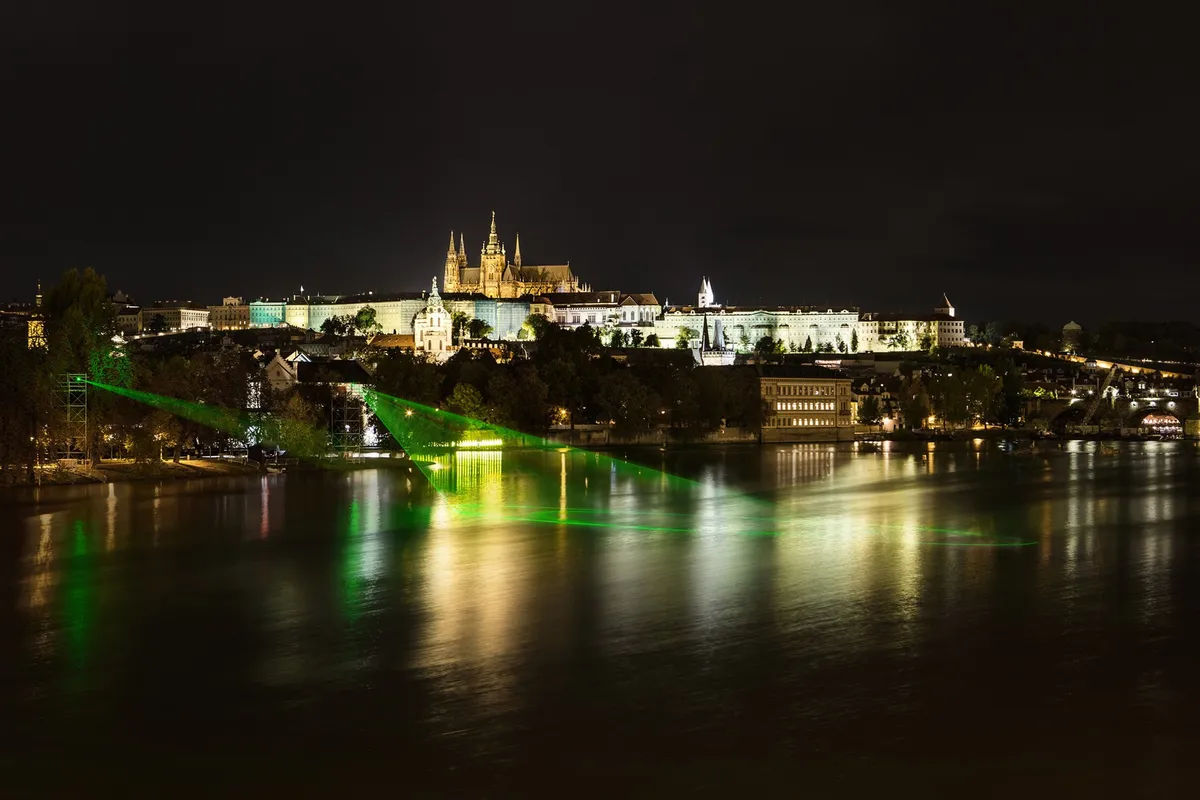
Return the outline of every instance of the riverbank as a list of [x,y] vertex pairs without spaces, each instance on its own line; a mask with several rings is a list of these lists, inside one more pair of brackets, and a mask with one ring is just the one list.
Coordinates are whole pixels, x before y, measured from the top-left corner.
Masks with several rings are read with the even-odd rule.
[[[72,467],[54,466],[39,469],[33,482],[40,485],[74,485],[96,483],[119,483],[141,481],[186,480],[211,477],[218,477],[259,474],[258,464],[227,460],[211,459],[207,460],[182,460],[178,463],[170,461],[136,462],[129,460],[103,460],[96,469],[86,465]],[[21,473],[22,480],[11,485],[30,485],[27,474]]]
[[[57,466],[40,469],[35,481],[31,484],[25,472],[21,471],[19,480],[12,481],[13,473],[9,473],[10,481],[4,485],[16,487],[36,485],[83,485],[97,483],[119,483],[149,481],[194,480],[209,478],[264,474],[257,463],[253,462],[214,458],[210,459],[184,459],[177,463],[172,461],[139,462],[119,459],[102,461],[97,469],[86,466],[69,467]],[[294,460],[268,464],[265,474],[272,474],[329,470],[338,471],[349,471],[408,465],[408,460],[400,456],[391,458],[350,459],[334,458],[313,462]]]

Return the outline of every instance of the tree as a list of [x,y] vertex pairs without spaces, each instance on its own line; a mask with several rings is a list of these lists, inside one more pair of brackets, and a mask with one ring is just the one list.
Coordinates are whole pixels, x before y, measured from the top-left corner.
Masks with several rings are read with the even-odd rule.
[[622,433],[636,433],[648,430],[657,422],[659,402],[658,397],[637,379],[629,369],[617,369],[610,373],[601,383],[597,400],[601,409],[613,422],[615,430]]
[[836,348],[838,352],[843,354],[847,353],[848,348],[844,340],[839,333],[836,338]]
[[923,382],[918,376],[906,382],[901,392],[900,403],[900,409],[905,426],[910,430],[922,427],[926,418],[929,414],[930,404],[928,393]]
[[320,326],[320,330],[327,335],[340,337],[347,335],[347,321],[344,317],[333,315],[324,320]]
[[532,338],[539,341],[543,339],[548,331],[557,329],[557,326],[550,320],[540,314],[530,314],[523,323],[522,329],[528,328]]
[[[470,319],[466,313],[462,311],[455,311],[451,313],[452,336],[452,342],[456,345],[461,345],[463,332],[467,329]],[[534,315],[532,315],[526,321],[528,324]]]
[[858,424],[868,426],[875,426],[881,424],[882,420],[882,416],[878,399],[873,395],[868,395],[859,403],[857,419]]
[[369,305],[360,308],[353,318],[353,327],[360,333],[367,334],[375,332],[383,328],[377,321],[377,313],[375,309]]
[[290,455],[302,458],[317,458],[325,455],[329,447],[329,438],[325,423],[319,408],[314,404],[304,399],[299,393],[291,392],[286,398],[274,416],[271,432],[267,438]]
[[935,346],[935,341],[930,323],[924,321],[920,326],[917,336],[917,345],[918,349],[927,353],[931,352]]
[[804,344],[800,352],[807,353],[813,353],[813,346],[811,336],[806,336]]
[[612,348],[622,348],[626,346],[626,337],[621,329],[617,328],[612,331],[609,346]]
[[24,464],[29,482],[35,480],[36,440],[39,436],[39,409],[49,404],[45,390],[49,384],[42,369],[45,354],[38,350],[29,348],[24,337],[0,335],[0,410],[0,469],[0,483],[17,482],[19,468]]
[[488,410],[485,405],[482,395],[479,390],[469,383],[461,382],[456,384],[448,400],[448,405],[451,411],[474,420],[483,420],[488,414]]
[[657,348],[661,347],[660,341],[658,335],[655,333],[651,333],[645,338],[644,346],[650,348]]
[[832,343],[828,342],[825,342],[818,346],[818,353],[824,353],[829,354],[834,352],[834,347]]
[[982,330],[983,341],[992,345],[1000,344],[1000,326],[993,321],[983,326],[983,332]]
[[1001,378],[1000,394],[997,407],[997,415],[999,423],[1010,427],[1015,426],[1020,420],[1023,409],[1022,393],[1024,380],[1020,371],[1011,360],[1005,360],[997,364]]
[[975,368],[966,370],[962,374],[967,399],[969,419],[976,419],[985,423],[994,420],[998,417],[998,399],[1002,382],[990,365],[985,364]]
[[484,339],[493,331],[493,327],[485,321],[477,318],[469,320],[468,327],[470,338],[475,339]]
[[494,375],[488,383],[488,394],[492,401],[491,421],[525,432],[539,435],[544,434],[547,428],[548,410],[548,385],[539,378],[537,370],[532,365],[524,364],[514,369],[507,369]]
[[[112,337],[115,332],[115,310],[108,299],[106,281],[90,267],[82,271],[71,269],[45,294],[47,345],[46,373],[50,375],[65,373],[88,373],[97,378],[94,368],[112,364],[114,347]],[[84,446],[92,454],[93,462],[98,463],[101,450],[99,446],[104,428],[111,423],[118,408],[117,397],[106,392],[89,392],[89,441]]]
[[850,351],[853,353],[857,353],[859,349],[859,341],[857,331],[856,329],[853,329],[851,334],[850,347]]
[[583,401],[583,379],[580,368],[571,360],[566,358],[556,358],[538,367],[539,375],[548,387],[548,399],[551,404],[560,407],[566,414],[568,423],[573,430],[577,412]]
[[688,327],[680,327],[677,332],[675,342],[676,349],[686,350],[691,348],[691,341],[701,337],[698,330]]
[[167,331],[167,326],[165,318],[163,314],[153,314],[146,323],[145,330],[150,333],[160,333]]
[[786,352],[782,340],[777,341],[767,334],[759,339],[754,348],[754,353],[757,358],[764,363],[781,360],[777,357]]
[[443,373],[427,353],[416,354],[395,350],[388,350],[374,360],[372,364],[376,390],[428,406],[436,404],[441,395]]
[[962,425],[969,421],[971,412],[970,403],[965,377],[962,373],[944,373],[936,376],[932,379],[929,392],[932,408],[936,415],[942,419],[943,427],[950,425]]
[[642,330],[638,328],[633,328],[628,335],[628,342],[630,347],[642,347],[644,335]]

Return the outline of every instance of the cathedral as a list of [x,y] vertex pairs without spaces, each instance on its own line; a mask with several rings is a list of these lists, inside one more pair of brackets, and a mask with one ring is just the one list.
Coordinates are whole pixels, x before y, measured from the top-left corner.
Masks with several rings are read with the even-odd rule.
[[514,298],[530,295],[553,293],[569,293],[590,291],[590,287],[579,282],[568,265],[523,266],[521,257],[519,233],[516,238],[513,261],[508,263],[505,245],[498,240],[494,211],[489,236],[481,251],[479,266],[469,266],[464,236],[460,235],[460,242],[457,248],[451,231],[444,272],[444,288],[446,292],[481,294],[490,298]]

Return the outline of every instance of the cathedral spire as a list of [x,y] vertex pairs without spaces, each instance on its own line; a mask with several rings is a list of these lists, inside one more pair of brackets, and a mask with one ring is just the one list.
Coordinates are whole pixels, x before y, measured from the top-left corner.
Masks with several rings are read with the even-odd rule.
[[458,257],[458,267],[467,267],[467,252],[465,248],[465,234],[460,233],[460,247]]
[[455,244],[453,237],[453,231],[451,231],[449,237],[449,247],[447,255],[457,260],[457,254]]
[[498,237],[495,217],[495,213],[493,210],[489,235],[483,251],[487,255],[501,255],[504,251]]
[[521,268],[521,257],[520,248],[519,233],[516,234],[515,249],[514,260],[514,264],[517,268]]

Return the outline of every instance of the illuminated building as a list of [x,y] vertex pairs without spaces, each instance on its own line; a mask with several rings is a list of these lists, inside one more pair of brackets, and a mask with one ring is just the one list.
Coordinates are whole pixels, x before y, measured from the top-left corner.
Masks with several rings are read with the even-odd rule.
[[141,309],[139,313],[139,333],[157,333],[178,331],[209,327],[209,312],[207,308],[195,307],[185,303],[164,303],[166,304]]
[[208,306],[210,327],[215,330],[242,330],[250,327],[250,312],[249,307],[241,297],[224,297],[221,305]]
[[141,326],[141,310],[140,306],[132,305],[127,305],[117,312],[116,321],[118,332],[126,336],[137,334],[140,330]]
[[[331,317],[352,317],[365,307],[371,307],[375,312],[381,334],[399,336],[415,336],[414,323],[431,299],[423,292],[389,294],[371,293],[354,295],[308,296],[294,296],[290,299],[275,301],[261,299],[249,303],[249,325],[254,328],[290,326],[304,329],[319,330],[324,322]],[[462,313],[470,319],[481,319],[492,327],[491,337],[497,339],[516,339],[530,311],[530,299],[497,299],[474,295],[440,293],[439,300],[449,314]]]
[[872,312],[862,314],[857,327],[860,352],[911,351],[926,349],[930,347],[952,347],[961,346],[965,343],[964,322],[955,316],[956,310],[944,294],[942,304],[931,314],[879,313]]
[[849,351],[859,319],[858,308],[837,309],[800,306],[729,306],[716,304],[711,282],[705,277],[702,282],[697,305],[668,307],[648,332],[657,333],[661,347],[673,347],[682,330],[686,328],[697,333],[701,331],[706,318],[721,322],[725,341],[728,346],[741,352],[748,352],[764,335],[783,342],[788,351],[799,352],[807,345],[814,351],[827,345],[837,350],[840,342]]
[[415,350],[438,354],[445,353],[451,347],[452,329],[451,315],[445,307],[438,293],[436,277],[432,282],[432,288],[425,308],[418,312],[413,321]]
[[1063,326],[1061,336],[1061,349],[1065,352],[1075,352],[1079,347],[1082,331],[1082,327],[1074,321],[1070,321]]
[[649,293],[624,293],[616,291],[551,293],[534,297],[530,304],[530,313],[539,314],[563,327],[576,328],[585,324],[599,328],[607,327],[644,328],[646,332],[653,332],[656,321],[662,310],[662,306],[654,295]]
[[40,279],[37,285],[34,307],[27,322],[27,345],[29,349],[42,349],[46,347],[45,322],[43,307],[43,297]]
[[855,429],[852,415],[850,379],[834,371],[814,366],[762,365],[759,379],[761,396],[765,405],[762,433],[763,442],[840,441],[853,439]]
[[728,345],[725,339],[722,320],[718,318],[712,324],[712,334],[710,338],[710,324],[706,316],[703,321],[701,339],[693,348],[693,354],[698,364],[702,366],[732,366],[736,360],[736,350]]
[[590,287],[581,284],[568,265],[525,266],[522,262],[519,237],[517,234],[513,261],[508,263],[505,245],[498,238],[494,211],[489,235],[481,250],[479,267],[469,267],[464,237],[461,233],[458,247],[451,232],[445,264],[444,281],[446,291],[477,294],[493,298],[515,298],[528,295],[590,291]]

